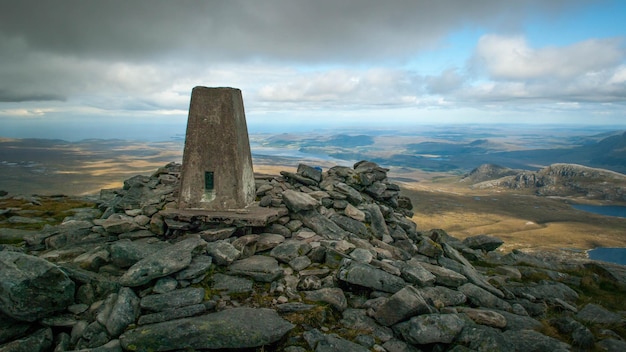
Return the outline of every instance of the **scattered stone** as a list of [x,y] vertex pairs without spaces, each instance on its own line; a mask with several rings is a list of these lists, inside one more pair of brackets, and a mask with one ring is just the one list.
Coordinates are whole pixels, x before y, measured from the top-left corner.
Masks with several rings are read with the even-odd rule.
[[385,292],[394,293],[399,291],[407,285],[406,282],[399,277],[391,274],[367,264],[357,263],[349,263],[348,265],[340,269],[338,275],[339,279],[348,283],[357,285]]
[[416,288],[411,286],[407,286],[394,294],[381,305],[377,309],[374,317],[382,326],[390,326],[419,314],[433,313],[434,311],[427,303]]
[[443,343],[450,344],[461,331],[465,325],[462,319],[457,314],[427,314],[411,318],[409,321],[400,323],[394,326],[394,330],[399,332],[404,338],[408,342],[419,345],[438,343]]
[[[363,160],[352,167],[336,166],[324,173],[318,168],[300,165],[297,172],[256,179],[256,195],[269,207],[280,207],[279,215],[260,228],[234,220],[206,222],[194,217],[172,216],[159,210],[177,208],[180,167],[171,163],[151,176],[138,176],[126,181],[124,189],[102,191],[98,209],[79,209],[57,226],[46,225],[41,231],[0,230],[0,242],[21,243],[26,247],[0,244],[0,350],[80,350],[98,352],[137,350],[276,349],[301,352],[303,342],[314,351],[498,351],[567,350],[571,347],[542,334],[547,323],[571,343],[574,350],[624,350],[622,331],[606,329],[624,324],[624,315],[593,304],[578,307],[578,289],[608,279],[618,289],[626,287],[623,266],[584,262],[585,269],[598,274],[581,278],[571,273],[584,265],[515,250],[506,256],[494,251],[502,241],[484,234],[460,241],[440,229],[421,232],[411,220],[411,200],[399,195],[400,188],[387,180],[387,169]],[[0,210],[5,219],[26,214],[9,209]],[[304,331],[284,338],[297,322]],[[470,261],[488,262],[489,267],[474,267]],[[68,283],[54,292],[52,283]],[[29,292],[41,293],[47,298],[28,296]],[[22,285],[20,293],[5,290]],[[535,274],[546,278],[535,283]],[[20,260],[5,260],[17,255]]]
[[133,287],[142,285],[147,283],[154,279],[166,276],[186,268],[191,262],[193,255],[198,251],[202,250],[206,247],[207,243],[198,237],[193,237],[177,243],[171,246],[158,251],[134,264],[128,270],[119,280],[122,285]]
[[234,275],[240,275],[249,277],[256,281],[265,282],[271,282],[283,276],[283,271],[278,264],[277,260],[272,257],[257,255],[236,261],[228,267],[228,272]]
[[201,303],[204,300],[205,292],[203,288],[184,288],[161,294],[148,295],[142,298],[140,302],[141,309],[146,309],[152,311],[162,311],[166,309],[172,309],[197,304]]
[[63,310],[74,302],[75,283],[57,266],[37,257],[16,252],[0,251],[0,302],[0,312],[5,314],[14,319],[22,321],[31,322]]
[[345,296],[343,292],[340,288],[322,288],[317,290],[311,291],[305,291],[305,299],[310,301],[319,302],[323,302],[328,303],[332,306],[337,310],[341,312],[347,308],[347,301]]
[[591,303],[589,303],[575,315],[578,319],[584,322],[592,323],[605,324],[618,324],[623,323],[625,319],[621,315],[611,312],[599,305]]
[[155,324],[145,325],[125,332],[120,337],[121,346],[126,350],[145,351],[165,351],[179,349],[183,346],[194,349],[239,349],[260,347],[277,341],[294,328],[292,324],[284,320],[272,309],[234,308],[227,310],[197,317],[174,320]]
[[478,235],[474,236],[468,237],[463,240],[463,244],[464,244],[470,248],[483,250],[488,252],[497,249],[505,242],[500,239],[492,236],[484,235]]

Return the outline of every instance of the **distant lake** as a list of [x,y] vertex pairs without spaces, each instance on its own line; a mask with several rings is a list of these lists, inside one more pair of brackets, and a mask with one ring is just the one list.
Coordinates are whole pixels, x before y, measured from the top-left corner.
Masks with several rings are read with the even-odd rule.
[[591,205],[575,204],[571,206],[576,209],[593,213],[607,216],[622,217],[626,218],[626,206],[605,206]]
[[603,261],[607,262],[618,263],[616,264],[626,265],[626,248],[596,248],[587,252],[590,259]]
[[[596,248],[587,252],[590,259],[626,265],[626,248]],[[571,206],[576,209],[602,215],[626,218],[626,206],[609,206],[587,205],[575,204]]]

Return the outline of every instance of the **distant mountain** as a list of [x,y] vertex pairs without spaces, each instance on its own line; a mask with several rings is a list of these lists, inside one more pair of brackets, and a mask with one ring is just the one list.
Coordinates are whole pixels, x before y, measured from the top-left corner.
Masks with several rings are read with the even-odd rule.
[[472,188],[485,189],[489,188],[526,189],[534,191],[537,195],[552,196],[580,196],[591,199],[626,201],[626,175],[608,170],[588,167],[580,165],[559,163],[548,166],[538,171],[514,170],[495,165],[482,165],[471,172],[460,181],[470,183]]
[[540,149],[494,153],[490,154],[490,158],[497,159],[510,159],[517,166],[521,163],[525,163],[528,165],[549,165],[555,163],[568,163],[586,165],[586,166],[606,169],[622,173],[626,173],[626,132],[607,137],[597,142],[593,142],[570,148]]
[[493,180],[502,178],[502,177],[515,175],[520,171],[512,169],[493,164],[483,164],[466,175],[461,181],[470,184],[476,184],[485,181]]

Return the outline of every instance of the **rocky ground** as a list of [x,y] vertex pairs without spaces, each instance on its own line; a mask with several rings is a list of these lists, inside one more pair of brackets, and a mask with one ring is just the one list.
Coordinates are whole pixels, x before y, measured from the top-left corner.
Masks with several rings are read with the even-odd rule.
[[[439,230],[421,230],[410,220],[412,204],[387,177],[387,170],[367,161],[349,167],[332,167],[325,172],[302,164],[297,171],[257,180],[258,206],[283,209],[284,216],[264,227],[239,227],[233,222],[206,223],[195,218],[180,218],[164,210],[176,208],[180,165],[168,164],[150,176],[137,176],[125,181],[123,189],[103,190],[94,207],[64,198],[2,195],[0,217],[0,351],[179,351],[212,350],[358,351],[626,351],[626,307],[623,298],[626,293],[626,270],[622,266],[584,260],[559,260],[554,257],[513,252],[505,255],[496,250],[503,241],[483,234],[460,241]],[[55,210],[40,210],[52,201],[78,205],[57,222]]]

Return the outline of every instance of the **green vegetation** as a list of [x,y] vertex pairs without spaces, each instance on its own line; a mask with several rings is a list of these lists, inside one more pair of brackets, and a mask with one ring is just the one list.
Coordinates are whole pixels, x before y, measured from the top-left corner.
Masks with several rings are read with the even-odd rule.
[[[20,198],[16,199],[12,198],[0,200],[0,209],[9,210],[0,215],[0,227],[28,230],[38,230],[42,228],[46,225],[56,225],[61,223],[65,217],[75,214],[71,209],[84,208],[95,208],[95,203],[65,196],[43,196],[37,198],[39,205]],[[42,220],[41,222],[31,223],[12,223],[8,221],[9,218],[16,215],[33,219],[37,218]]]

